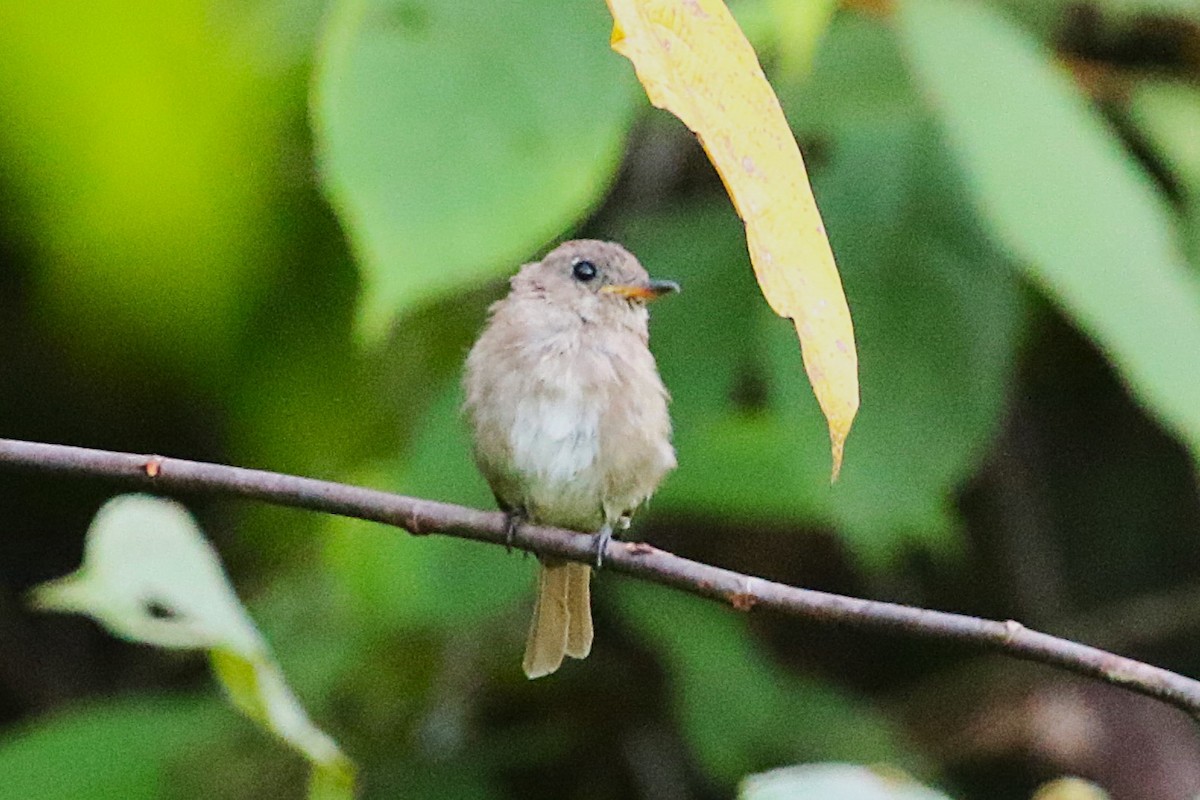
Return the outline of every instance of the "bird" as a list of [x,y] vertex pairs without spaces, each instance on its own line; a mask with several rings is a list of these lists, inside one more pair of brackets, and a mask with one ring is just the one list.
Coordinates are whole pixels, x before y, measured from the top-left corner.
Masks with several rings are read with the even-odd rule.
[[[670,400],[649,347],[648,302],[680,290],[675,281],[653,280],[634,255],[618,243],[595,240],[573,240],[560,244],[538,261],[523,265],[511,279],[508,295],[490,306],[486,324],[466,358],[463,381],[465,416],[471,429],[474,460],[508,519],[508,543],[523,522],[564,528],[596,536],[597,568],[614,528],[626,529],[634,512],[645,504],[677,462],[671,441]],[[530,680],[556,672],[566,655],[580,660],[590,653],[593,637],[590,597],[591,565],[541,557],[537,591],[522,667]]]

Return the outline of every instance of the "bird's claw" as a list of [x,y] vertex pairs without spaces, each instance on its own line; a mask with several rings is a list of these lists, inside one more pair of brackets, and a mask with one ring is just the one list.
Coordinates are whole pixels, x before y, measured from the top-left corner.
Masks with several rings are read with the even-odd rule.
[[595,536],[594,555],[594,568],[598,570],[603,566],[604,558],[607,547],[609,543],[613,538],[613,534],[611,526],[606,523]]
[[506,512],[505,538],[504,536],[506,552],[511,553],[518,528],[525,520],[525,513],[519,509]]

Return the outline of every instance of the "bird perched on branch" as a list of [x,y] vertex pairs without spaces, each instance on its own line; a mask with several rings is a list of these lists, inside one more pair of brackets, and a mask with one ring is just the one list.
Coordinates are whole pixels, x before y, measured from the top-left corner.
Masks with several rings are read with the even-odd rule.
[[[490,307],[488,323],[466,359],[465,411],[473,432],[475,460],[509,519],[509,538],[523,520],[597,535],[597,567],[614,526],[625,529],[633,512],[646,501],[677,462],[670,441],[669,399],[648,346],[648,302],[680,288],[674,282],[652,280],[635,257],[618,244],[592,240],[564,242],[540,261],[524,265],[511,280],[510,294]],[[583,659],[590,652],[593,635],[590,605],[590,566],[543,557],[539,573],[538,592],[523,663],[525,674],[532,679],[557,671],[565,655]]]

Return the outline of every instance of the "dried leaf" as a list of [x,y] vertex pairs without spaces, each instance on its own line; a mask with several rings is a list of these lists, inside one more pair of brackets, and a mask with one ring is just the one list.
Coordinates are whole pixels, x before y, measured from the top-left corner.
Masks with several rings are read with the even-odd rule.
[[746,228],[749,252],[760,287],[775,313],[793,320],[801,342],[806,370],[829,426],[835,480],[840,469],[844,445],[859,404],[856,355],[851,318],[829,243],[810,187],[800,151],[753,50],[722,0],[607,0],[614,19],[612,48],[631,60],[651,103],[678,116],[698,137],[724,183]]

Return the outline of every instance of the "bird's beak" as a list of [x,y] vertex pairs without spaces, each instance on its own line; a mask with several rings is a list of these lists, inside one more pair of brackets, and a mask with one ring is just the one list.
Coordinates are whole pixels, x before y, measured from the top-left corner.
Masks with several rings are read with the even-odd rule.
[[609,285],[602,288],[601,292],[619,295],[626,298],[647,301],[655,300],[669,293],[677,293],[681,290],[678,283],[668,280],[651,280],[644,284]]

